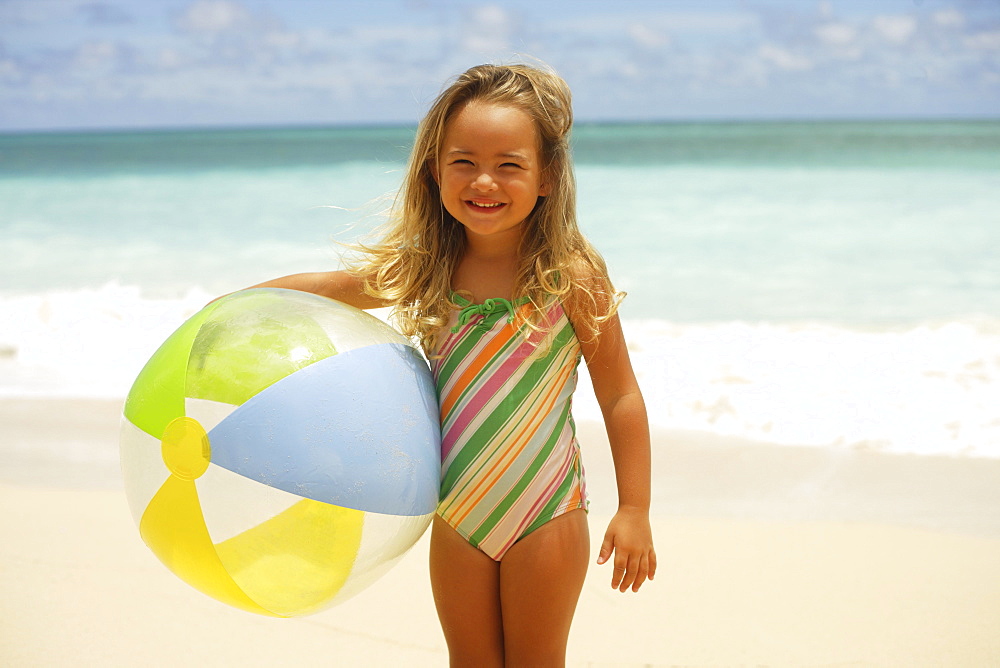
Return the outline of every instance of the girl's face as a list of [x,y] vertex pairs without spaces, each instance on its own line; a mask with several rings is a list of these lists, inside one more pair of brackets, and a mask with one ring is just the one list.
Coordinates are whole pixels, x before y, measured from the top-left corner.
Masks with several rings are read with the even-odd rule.
[[479,237],[514,242],[520,240],[521,224],[534,208],[538,197],[546,195],[547,189],[542,182],[538,133],[530,116],[519,108],[472,101],[458,112],[446,125],[435,177],[439,186],[442,203],[446,210],[465,227],[467,238]]

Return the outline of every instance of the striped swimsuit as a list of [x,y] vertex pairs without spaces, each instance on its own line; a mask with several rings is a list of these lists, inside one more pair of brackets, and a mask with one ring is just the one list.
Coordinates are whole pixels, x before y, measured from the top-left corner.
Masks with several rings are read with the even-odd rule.
[[[570,408],[581,352],[579,341],[558,299],[547,304],[542,332],[532,332],[525,324],[518,328],[513,324],[514,308],[528,309],[530,305],[515,306],[505,299],[492,299],[474,305],[456,294],[452,299],[463,309],[452,316],[451,329],[439,340],[430,355],[441,411],[442,443],[442,482],[438,514],[470,543],[498,562],[515,542],[548,521],[577,508],[587,509],[584,476]],[[553,337],[547,351],[531,356],[545,336]]]

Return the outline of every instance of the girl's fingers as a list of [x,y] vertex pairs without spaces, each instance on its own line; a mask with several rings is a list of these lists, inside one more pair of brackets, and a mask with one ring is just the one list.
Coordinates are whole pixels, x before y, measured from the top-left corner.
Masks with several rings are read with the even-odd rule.
[[606,535],[600,549],[597,564],[600,565],[606,562],[610,557],[613,551],[613,539],[610,535]]
[[637,592],[641,586],[646,581],[648,574],[648,559],[644,554],[640,559],[638,565],[636,577],[632,585],[632,591]]
[[622,550],[616,550],[615,555],[614,567],[611,584],[612,588],[624,592],[631,588],[635,593],[647,579],[652,580],[655,574],[656,564],[655,552],[644,553],[637,556],[628,555]]
[[637,557],[630,555],[627,558],[625,573],[620,582],[619,591],[624,592],[632,585],[637,575],[639,561]]
[[614,568],[612,575],[612,581],[611,585],[613,589],[617,589],[621,587],[628,574],[628,554],[619,548],[615,551]]
[[616,565],[613,570],[612,579],[611,585],[613,589],[618,589],[626,574],[627,569],[623,566],[618,566]]

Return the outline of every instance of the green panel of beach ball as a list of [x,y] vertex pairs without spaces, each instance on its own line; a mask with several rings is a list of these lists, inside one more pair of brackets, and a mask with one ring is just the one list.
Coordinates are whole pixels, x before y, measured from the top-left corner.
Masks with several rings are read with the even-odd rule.
[[240,405],[267,387],[298,370],[338,353],[327,333],[302,306],[269,292],[239,294],[240,298],[231,302],[224,300],[203,323],[192,344],[187,365],[186,396],[236,405]]
[[213,304],[200,311],[185,322],[161,345],[141,370],[128,395],[123,411],[126,418],[139,429],[158,439],[162,437],[165,428],[171,421],[185,414],[185,374],[192,345],[203,323],[212,316],[218,304]]

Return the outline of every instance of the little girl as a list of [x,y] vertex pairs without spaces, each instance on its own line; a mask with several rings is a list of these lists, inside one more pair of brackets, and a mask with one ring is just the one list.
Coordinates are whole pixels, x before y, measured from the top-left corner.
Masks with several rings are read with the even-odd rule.
[[571,622],[590,559],[584,476],[570,408],[580,356],[586,360],[607,428],[615,464],[620,505],[607,530],[597,562],[613,561],[612,588],[635,591],[655,574],[656,562],[648,516],[650,497],[650,447],[646,413],[616,313],[622,295],[612,288],[604,263],[578,229],[575,210],[575,185],[568,142],[572,121],[570,90],[558,75],[532,67],[483,65],[469,69],[439,96],[420,125],[405,180],[392,208],[389,231],[379,245],[365,248],[364,261],[347,271],[300,274],[261,284],[317,293],[362,308],[392,306],[403,333],[419,337],[430,361],[438,392],[443,440],[441,498],[431,532],[430,581],[453,666],[563,665]]

